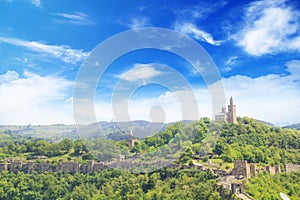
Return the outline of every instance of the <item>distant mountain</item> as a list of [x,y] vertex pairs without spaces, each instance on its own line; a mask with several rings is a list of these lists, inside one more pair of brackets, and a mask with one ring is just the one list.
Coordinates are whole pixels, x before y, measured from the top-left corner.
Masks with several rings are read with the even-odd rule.
[[300,123],[296,123],[298,124],[293,124],[286,126],[281,127],[283,128],[288,128],[300,130]]
[[55,125],[28,125],[24,126],[20,125],[1,125],[0,128],[0,132],[12,134],[10,135],[14,136],[32,138],[43,138],[55,141],[60,140],[63,138],[68,138],[77,139],[78,137],[77,131],[75,126],[73,125],[53,124]]
[[107,122],[101,121],[97,123],[92,124],[80,128],[79,133],[80,137],[87,139],[103,138],[108,139],[119,140],[128,138],[131,131],[133,132],[134,137],[140,138],[144,138],[148,136],[150,136],[158,132],[165,130],[167,124],[162,123],[158,122],[151,122],[140,120],[135,120],[137,121],[121,122]]
[[74,125],[65,125],[61,124],[47,125],[28,125],[24,126],[16,125],[4,125],[0,126],[0,132],[20,137],[40,138],[44,138],[53,141],[57,141],[63,138],[79,139],[77,138],[91,139],[102,138],[116,140],[116,141],[126,139],[128,138],[131,130],[132,130],[134,137],[140,138],[144,138],[152,135],[156,133],[164,130],[168,124],[161,123],[157,122],[151,122],[140,120],[124,122],[108,122],[102,121],[92,124],[85,126],[81,126],[77,127]]
[[[29,125],[25,126],[15,125],[0,125],[0,132],[14,136],[18,137],[35,138],[43,138],[52,141],[59,141],[63,138],[77,139],[80,138],[91,140],[98,138],[110,139],[116,141],[128,139],[131,131],[132,131],[134,137],[142,139],[146,137],[165,130],[167,126],[176,123],[174,122],[170,123],[152,122],[141,120],[135,120],[137,121],[121,122],[110,122],[100,121],[96,123],[85,126],[65,125],[61,124],[45,125]],[[285,128],[293,128],[300,129],[300,124],[296,124],[284,127]],[[257,122],[273,126],[271,123],[260,120],[256,120]],[[194,121],[189,120],[184,121],[180,121],[184,124],[188,124]]]
[[261,120],[256,119],[257,122],[271,126],[274,126],[272,123]]

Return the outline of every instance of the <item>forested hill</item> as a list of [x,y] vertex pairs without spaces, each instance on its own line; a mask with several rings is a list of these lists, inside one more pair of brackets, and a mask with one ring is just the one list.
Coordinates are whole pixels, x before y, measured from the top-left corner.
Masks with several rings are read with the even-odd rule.
[[219,140],[214,148],[213,152],[221,156],[222,160],[230,162],[239,159],[244,159],[249,162],[264,163],[275,164],[292,162],[293,163],[300,163],[300,131],[270,126],[259,123],[255,120],[246,117],[238,119],[239,125],[228,124],[224,124],[221,130]]
[[147,137],[145,140],[137,142],[133,149],[130,151],[137,153],[141,153],[149,151],[153,151],[158,148],[180,141],[183,148],[181,159],[182,162],[191,162],[192,159],[199,159],[199,156],[205,159],[205,155],[214,155],[226,162],[232,162],[235,160],[246,160],[251,163],[264,163],[268,164],[291,163],[300,163],[300,131],[272,126],[260,123],[253,119],[246,117],[242,118],[238,118],[238,125],[228,123],[214,122],[207,118],[203,118],[198,121],[187,124],[179,123],[174,124],[167,127],[166,130],[151,137]]
[[[204,118],[190,123],[183,123],[179,122],[168,126],[164,131],[145,138],[144,140],[136,139],[135,146],[130,150],[128,143],[124,140],[116,142],[111,140],[106,142],[102,139],[96,139],[93,143],[102,144],[109,142],[111,146],[115,146],[133,155],[154,152],[162,148],[174,145],[180,142],[181,147],[181,152],[180,161],[184,163],[191,162],[191,160],[205,157],[205,155],[214,155],[226,162],[232,162],[235,160],[246,160],[249,162],[274,164],[283,163],[300,163],[300,131],[292,129],[276,127],[260,123],[253,119],[245,117],[243,118],[238,118],[238,125],[212,121],[208,118]],[[60,144],[53,142],[51,143],[44,141],[35,140],[35,143],[31,140],[25,140],[20,137],[13,137],[9,134],[2,132],[1,137],[3,144],[7,144],[2,148],[2,157],[20,156],[21,157],[44,156],[48,157],[57,156],[62,156],[66,153],[70,156],[72,152],[60,150],[60,145],[68,141],[72,147],[73,142],[66,140]],[[114,152],[101,148],[100,155],[101,158],[111,159],[116,157],[120,152],[116,151]],[[88,158],[93,157],[86,151],[80,150]],[[81,139],[73,144],[78,144],[85,143]]]
[[[55,165],[60,162],[73,161],[84,163],[86,160],[103,158],[108,160],[115,159],[121,152],[113,151],[103,147],[115,146],[127,152],[127,157],[146,154],[155,155],[152,153],[162,149],[167,150],[169,156],[178,154],[178,161],[182,164],[191,164],[197,162],[205,164],[210,157],[213,163],[219,162],[217,167],[225,167],[229,170],[234,160],[246,160],[251,163],[270,164],[293,163],[300,164],[300,131],[272,126],[260,123],[253,119],[245,117],[238,119],[238,125],[219,122],[214,122],[207,118],[189,123],[177,123],[170,125],[163,131],[143,140],[136,138],[135,145],[131,148],[126,140],[118,141],[98,139],[94,140],[92,144],[101,147],[97,154],[85,146],[86,141],[65,139],[58,142],[48,142],[44,140],[22,140],[18,137],[16,142],[12,142],[9,134],[4,134],[7,140],[0,149],[0,155],[1,159],[7,158],[24,159],[22,160],[33,159],[37,162],[49,162]],[[196,169],[182,169],[164,168],[150,173],[137,174],[111,169],[102,170],[93,174],[65,174],[60,172],[46,173],[33,172],[32,174],[26,174],[22,172],[15,173],[4,170],[0,172],[0,199],[204,199],[232,199],[232,195],[226,190],[221,191],[217,184],[217,177],[209,171],[203,171]],[[297,184],[294,180],[299,180],[299,173],[288,174],[284,173],[276,175],[274,179],[263,173],[252,180],[246,185],[246,189],[250,194],[258,199],[279,199],[279,192],[284,192],[292,197],[297,197]],[[182,148],[177,152],[171,152],[172,144]],[[264,182],[271,180],[273,185],[269,185]],[[279,185],[274,189],[275,184]]]

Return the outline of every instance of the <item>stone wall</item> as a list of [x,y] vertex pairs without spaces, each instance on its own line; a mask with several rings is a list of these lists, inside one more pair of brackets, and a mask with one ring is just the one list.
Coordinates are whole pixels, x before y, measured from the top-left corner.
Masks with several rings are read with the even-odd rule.
[[246,160],[237,160],[235,161],[234,162],[234,167],[232,171],[231,170],[231,174],[235,176],[238,179],[246,178],[250,178],[250,166],[247,162]]
[[266,166],[266,168],[265,168],[268,173],[272,175],[273,175],[277,174],[275,172],[275,167],[271,166]]
[[256,166],[256,165],[252,163],[251,165],[250,163],[250,173],[251,177],[255,177],[257,175]]
[[101,162],[89,161],[88,164],[81,164],[77,162],[67,162],[55,164],[45,163],[36,163],[32,161],[27,161],[25,164],[23,161],[19,160],[15,161],[16,160],[13,160],[9,163],[0,163],[0,171],[3,170],[7,170],[15,173],[19,171],[30,173],[33,171],[42,172],[54,172],[75,173],[92,173],[103,169],[108,168],[105,164]]
[[[264,171],[268,172],[269,174],[274,175],[278,173],[281,173],[281,168],[279,165],[271,166],[267,166],[263,168],[256,169],[256,164],[254,163],[248,164],[247,161],[243,160],[236,160],[234,163],[234,167],[231,172],[231,175],[234,175],[236,179],[251,178],[255,177],[259,172]],[[287,164],[285,165],[286,171],[287,172],[300,171],[300,165]]]
[[285,164],[285,168],[286,172],[296,172],[300,171],[300,165],[294,164]]
[[232,183],[231,186],[231,193],[234,194],[239,194],[244,193],[244,184],[242,183]]

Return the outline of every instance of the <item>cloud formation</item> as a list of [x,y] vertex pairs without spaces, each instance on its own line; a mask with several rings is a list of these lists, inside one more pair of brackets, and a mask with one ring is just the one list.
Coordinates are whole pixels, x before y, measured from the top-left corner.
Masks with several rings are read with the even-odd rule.
[[38,53],[42,56],[48,56],[56,58],[61,60],[65,62],[66,63],[74,64],[78,63],[82,61],[87,57],[89,53],[87,52],[82,51],[84,50],[73,49],[68,46],[64,45],[50,45],[35,41],[28,41],[15,38],[0,37],[0,42],[2,42],[16,46],[23,47],[27,49]]
[[245,17],[246,21],[241,30],[235,35],[233,37],[242,48],[250,55],[259,56],[281,52],[296,51],[300,51],[300,36],[297,35],[300,29],[299,21],[300,17],[300,12],[287,5],[287,3],[283,0],[278,1],[272,0],[264,0],[262,1],[257,1],[250,4],[247,8],[245,13]]
[[42,4],[40,0],[32,0],[32,4],[33,4],[37,7],[42,7]]
[[133,68],[130,70],[118,76],[120,78],[127,81],[130,81],[147,80],[156,76],[160,75],[162,72],[155,69],[154,65],[156,64],[134,64]]
[[[1,98],[0,105],[1,113],[0,120],[1,124],[26,124],[73,123],[71,92],[73,82],[67,80],[63,77],[53,76],[41,76],[33,73],[27,72],[20,74],[14,71],[8,71],[4,74],[0,75],[0,92]],[[279,125],[284,125],[298,122],[300,115],[299,98],[300,100],[300,60],[292,60],[286,63],[286,75],[271,74],[254,78],[245,76],[237,75],[222,79],[225,88],[226,100],[233,96],[237,107],[237,114],[242,117],[247,116],[266,121]],[[163,110],[165,115],[165,122],[169,122],[182,120],[182,109],[196,109],[189,106],[189,99],[183,99],[183,103],[179,101],[176,95],[187,96],[190,90],[178,89],[180,90],[167,91],[157,96],[151,95],[146,98],[141,99],[137,98],[129,100],[129,105],[128,110],[131,120],[156,120],[150,117],[154,107],[160,106]],[[197,100],[199,113],[199,117],[207,116],[212,117],[213,110],[209,92],[206,88],[197,88],[193,90]],[[114,119],[111,102],[95,101],[95,111],[98,120],[104,120],[109,121]],[[135,74],[139,72],[135,70]],[[210,87],[214,88],[214,84]]]
[[176,30],[182,33],[190,36],[196,39],[197,40],[201,41],[206,42],[212,45],[218,46],[223,42],[219,40],[215,40],[212,35],[200,29],[193,24],[189,22],[184,22],[186,23],[176,23],[175,27],[175,31]]
[[[300,60],[292,60],[286,63],[286,75],[276,74],[270,74],[253,78],[247,76],[237,75],[222,79],[227,101],[232,95],[237,105],[237,114],[242,117],[246,116],[270,122],[276,125],[285,125],[294,123],[298,123],[300,115],[299,98],[300,100]],[[129,113],[132,119],[138,119],[151,120],[150,112],[152,108],[158,105],[162,107],[166,116],[166,122],[182,120],[182,108],[175,94],[184,94],[189,91],[183,90],[176,90],[172,92],[168,91],[156,97],[151,97],[144,99],[138,99],[130,100]],[[204,88],[195,88],[194,93],[198,102],[199,117],[212,117],[213,113],[212,101],[208,90]],[[219,84],[218,82],[210,86],[213,90],[218,91],[213,87]],[[113,117],[110,113],[110,117],[106,117],[106,119],[112,119]],[[184,101],[184,105],[188,105],[190,104]],[[103,111],[108,108],[102,107]],[[102,109],[98,106],[99,112]]]
[[92,21],[88,19],[88,15],[84,13],[80,12],[76,12],[71,14],[69,13],[57,13],[53,15],[57,16],[53,20],[59,23],[65,23],[77,25],[92,25],[93,23]]
[[300,96],[300,83],[299,79],[300,69],[300,60],[293,60],[286,63],[286,70],[289,74],[288,75],[270,74],[254,78],[246,76],[237,75],[222,79],[228,99],[232,95],[238,104],[237,113],[241,116],[247,116],[271,122],[277,125],[284,125],[299,122],[300,112],[299,102]]
[[72,117],[71,102],[67,100],[70,98],[70,92],[72,88],[73,82],[62,77],[47,75],[49,76],[40,76],[30,72],[26,72],[21,75],[14,71],[8,71],[4,74],[0,75],[0,93],[1,97],[0,106],[1,113],[0,118],[0,124],[23,124],[25,125],[29,123],[37,124],[66,123],[73,123]]
[[135,17],[137,18],[132,18],[129,23],[128,26],[129,28],[135,30],[133,29],[143,28],[151,25],[150,20],[148,18],[144,17]]
[[190,7],[186,9],[175,10],[175,13],[179,15],[181,17],[187,19],[185,18],[194,19],[203,19],[207,18],[210,14],[214,13],[218,10],[224,7],[228,2],[226,1],[211,2],[199,1],[198,4],[192,7]]

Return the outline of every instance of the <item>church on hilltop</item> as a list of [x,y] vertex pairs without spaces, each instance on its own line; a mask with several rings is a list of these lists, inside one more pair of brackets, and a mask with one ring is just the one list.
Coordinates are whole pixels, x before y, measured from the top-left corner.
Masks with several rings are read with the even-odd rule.
[[215,121],[224,121],[228,123],[230,123],[237,124],[236,111],[236,105],[234,105],[232,96],[230,99],[230,104],[228,106],[228,112],[227,112],[225,107],[222,107],[222,111],[216,115],[215,116]]

